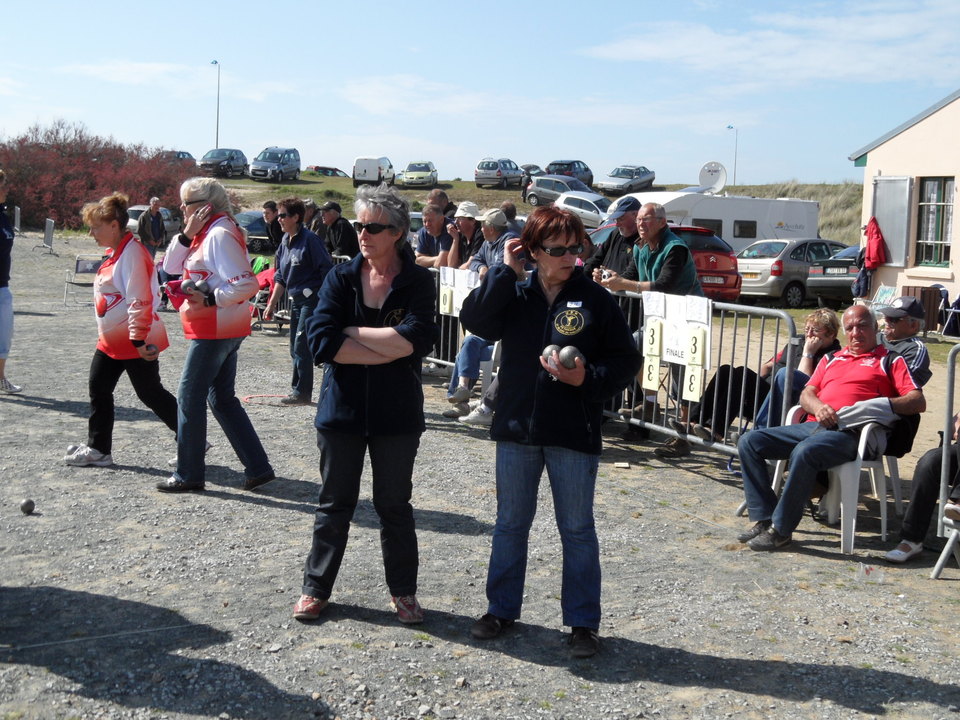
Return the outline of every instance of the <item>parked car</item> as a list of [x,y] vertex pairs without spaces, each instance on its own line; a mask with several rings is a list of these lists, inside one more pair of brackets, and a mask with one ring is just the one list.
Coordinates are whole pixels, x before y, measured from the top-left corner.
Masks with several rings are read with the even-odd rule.
[[344,178],[349,176],[348,174],[338,168],[325,166],[310,165],[305,169],[310,172],[314,172],[319,175],[329,177],[340,177]]
[[610,200],[602,195],[593,192],[572,191],[561,194],[554,202],[555,206],[569,211],[578,216],[582,220],[585,227],[589,229],[597,228],[605,222],[609,213]]
[[536,206],[553,202],[563,193],[573,191],[592,193],[589,187],[575,178],[559,175],[542,175],[533,178],[530,184],[521,190],[521,198],[530,204]]
[[300,165],[301,161],[299,151],[295,148],[287,148],[271,146],[261,151],[250,165],[248,175],[255,180],[273,180],[279,183],[289,180],[295,180],[299,179],[301,169]]
[[838,301],[842,304],[852,303],[852,284],[859,271],[856,261],[860,251],[859,245],[845,248],[831,258],[814,263],[810,267],[806,286],[808,295],[827,300]]
[[655,180],[655,172],[643,166],[633,165],[621,165],[612,170],[605,179],[594,183],[594,187],[597,191],[613,195],[622,195],[627,193],[636,192],[651,188]]
[[806,298],[806,289],[810,265],[832,257],[847,247],[841,243],[820,238],[763,240],[750,244],[738,254],[738,263],[743,280],[741,294],[747,297],[770,297],[779,298],[789,308],[799,308]]
[[594,176],[591,169],[583,161],[575,160],[560,160],[549,163],[545,169],[546,174],[563,175],[574,177],[589,186],[593,184]]
[[244,175],[247,171],[248,166],[246,157],[241,150],[226,148],[217,148],[209,151],[197,162],[197,167],[202,174],[214,176],[231,177],[235,175]]
[[410,225],[408,233],[408,242],[415,248],[417,235],[419,231],[423,226],[422,212],[418,211],[413,211],[409,213],[410,217]]
[[438,181],[438,174],[433,162],[410,162],[403,171],[397,174],[395,182],[399,185],[406,187],[428,187],[432,188],[436,186]]
[[352,175],[354,188],[362,184],[375,184],[386,183],[392,186],[395,182],[396,172],[388,157],[357,157],[354,163]]
[[[670,223],[669,228],[683,240],[691,250],[702,289],[707,297],[719,302],[735,302],[740,295],[741,277],[738,271],[738,262],[737,257],[730,245],[708,229],[694,226],[677,225]],[[617,226],[610,221],[591,233],[591,240],[595,246],[607,240]]]
[[238,223],[247,232],[247,248],[250,253],[267,253],[272,252],[276,249],[270,239],[267,231],[267,227],[261,211],[252,210],[236,213],[235,217]]
[[[160,211],[166,231],[168,242],[173,235],[180,231],[181,225],[181,219],[166,207],[161,207]],[[135,205],[128,208],[128,217],[127,230],[138,237],[138,222],[142,213],[149,210],[149,205]]]
[[185,165],[189,163],[191,168],[196,166],[196,160],[190,152],[174,150],[167,150],[160,153],[161,158],[171,163],[176,164],[182,163]]
[[524,164],[520,166],[522,171],[521,185],[520,186],[522,196],[526,190],[533,178],[545,174],[545,171],[539,166],[535,164]]
[[520,187],[523,172],[515,162],[507,158],[494,159],[488,157],[480,161],[475,170],[475,183],[477,187],[490,186],[498,186],[506,189],[510,184]]

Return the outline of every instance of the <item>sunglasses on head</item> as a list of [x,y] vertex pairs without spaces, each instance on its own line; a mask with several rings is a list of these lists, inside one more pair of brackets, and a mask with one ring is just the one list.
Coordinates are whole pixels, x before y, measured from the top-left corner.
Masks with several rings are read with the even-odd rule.
[[584,244],[577,244],[577,245],[561,247],[547,247],[541,246],[541,250],[548,255],[552,257],[561,257],[565,254],[578,255],[582,254],[584,250]]
[[359,234],[365,230],[369,234],[378,234],[387,229],[395,230],[397,227],[391,224],[371,223],[364,224],[356,220],[353,224],[355,231]]

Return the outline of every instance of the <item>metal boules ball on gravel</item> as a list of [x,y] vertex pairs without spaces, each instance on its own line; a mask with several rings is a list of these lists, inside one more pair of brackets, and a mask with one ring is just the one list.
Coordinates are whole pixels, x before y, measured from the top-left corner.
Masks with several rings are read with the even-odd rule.
[[31,499],[23,499],[20,505],[20,509],[23,514],[28,515],[32,514],[35,509],[35,502]]
[[579,358],[583,364],[585,362],[585,358],[576,346],[564,346],[559,352],[559,358],[561,363],[565,368],[572,369],[576,367],[576,359]]

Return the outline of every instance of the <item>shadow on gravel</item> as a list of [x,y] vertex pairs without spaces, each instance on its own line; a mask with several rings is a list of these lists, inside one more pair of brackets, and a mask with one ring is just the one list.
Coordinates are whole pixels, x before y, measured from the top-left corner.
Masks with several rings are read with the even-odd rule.
[[[31,407],[41,410],[50,410],[60,413],[71,414],[84,419],[88,418],[90,414],[90,405],[88,401],[76,401],[30,395],[22,393],[13,395],[0,395],[0,399],[27,407]],[[148,409],[136,407],[130,407],[116,406],[115,411],[115,419],[119,422],[130,420],[156,420],[156,415]]]
[[[426,608],[426,622],[411,629],[444,641],[474,648],[491,654],[500,653],[531,664],[566,668],[575,676],[597,683],[628,683],[651,682],[678,687],[707,688],[749,693],[794,702],[805,702],[820,698],[865,713],[885,716],[892,705],[928,702],[947,708],[960,705],[960,688],[899,672],[839,665],[724,657],[659,646],[620,637],[603,637],[601,653],[591,660],[572,659],[566,643],[567,635],[555,629],[519,622],[494,641],[476,641],[469,636],[469,629],[476,618]],[[348,619],[390,626],[398,624],[394,613],[353,605],[342,605],[334,603],[318,624]]]
[[0,587],[0,651],[4,662],[44,668],[75,683],[75,694],[120,706],[213,717],[226,712],[230,717],[269,720],[281,717],[309,717],[327,707],[305,696],[287,694],[257,674],[237,665],[212,659],[188,657],[196,651],[231,641],[231,634],[207,625],[190,622],[174,611],[144,603],[59,588],[39,587]]
[[[414,507],[414,514],[417,530],[460,535],[476,535],[491,534],[493,530],[493,524],[479,521],[472,516],[449,512],[429,510]],[[371,500],[363,497],[358,503],[352,522],[362,527],[379,529],[380,525],[378,516]]]

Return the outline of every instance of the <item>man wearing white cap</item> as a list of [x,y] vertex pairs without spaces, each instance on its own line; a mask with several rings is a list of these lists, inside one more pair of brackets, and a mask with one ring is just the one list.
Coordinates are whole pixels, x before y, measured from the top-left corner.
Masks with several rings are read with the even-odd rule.
[[925,317],[924,308],[917,298],[910,296],[904,296],[894,299],[890,306],[882,308],[878,311],[884,316],[883,343],[886,347],[903,357],[916,384],[921,387],[927,383],[932,374],[929,367],[929,355],[924,343],[917,335],[923,329]]
[[448,226],[448,231],[453,239],[453,244],[451,248],[451,264],[461,269],[468,269],[475,255],[482,246],[484,239],[479,220],[481,216],[481,212],[477,204],[471,201],[464,201],[459,204],[454,215],[454,223]]

